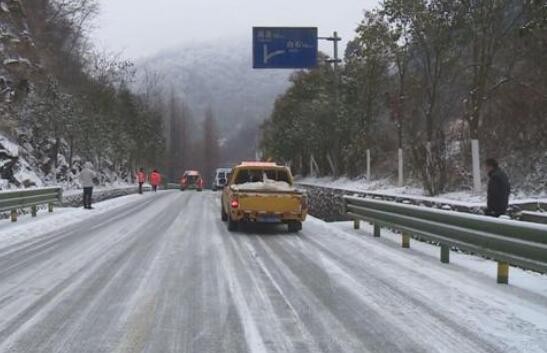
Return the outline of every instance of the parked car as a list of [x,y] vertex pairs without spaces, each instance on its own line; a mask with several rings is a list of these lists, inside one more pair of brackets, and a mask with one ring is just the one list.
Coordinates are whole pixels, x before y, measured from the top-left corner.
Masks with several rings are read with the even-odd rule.
[[213,191],[215,191],[219,189],[223,189],[226,185],[230,176],[231,176],[231,169],[229,168],[219,168],[217,169],[216,170],[214,180],[212,186]]
[[223,192],[221,204],[221,214],[222,220],[227,222],[229,231],[235,231],[241,222],[287,224],[289,232],[297,232],[302,229],[302,223],[306,218],[308,210],[307,197],[305,193],[296,189],[293,184],[293,178],[289,168],[272,163],[256,162],[245,162],[233,169],[233,174]]
[[192,190],[202,191],[205,186],[205,182],[198,171],[190,170],[189,171],[185,171],[180,181],[180,191],[184,191],[189,189]]

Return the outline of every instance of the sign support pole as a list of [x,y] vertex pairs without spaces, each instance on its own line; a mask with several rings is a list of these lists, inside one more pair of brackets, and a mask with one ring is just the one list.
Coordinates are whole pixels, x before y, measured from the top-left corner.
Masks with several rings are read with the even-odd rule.
[[319,40],[333,41],[333,59],[326,60],[327,63],[332,63],[333,65],[334,73],[335,75],[336,85],[338,85],[338,73],[339,65],[342,61],[339,57],[339,43],[342,39],[343,38],[339,37],[337,31],[335,31],[331,37],[318,37]]

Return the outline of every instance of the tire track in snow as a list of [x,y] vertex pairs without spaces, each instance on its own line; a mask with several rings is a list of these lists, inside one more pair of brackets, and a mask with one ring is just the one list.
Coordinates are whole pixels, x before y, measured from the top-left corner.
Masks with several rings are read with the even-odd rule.
[[[261,335],[256,322],[254,319],[253,314],[248,305],[239,281],[238,274],[238,270],[234,264],[235,257],[229,257],[225,250],[219,253],[222,264],[228,274],[227,281],[229,292],[234,301],[240,321],[244,331],[245,339],[250,353],[267,353],[266,345]],[[234,245],[233,240],[229,239],[232,243],[231,247]],[[219,233],[217,236],[221,236]]]
[[[103,232],[101,236],[105,242],[99,242],[107,252],[98,257],[101,261],[83,262],[78,270],[41,296],[9,322],[4,325],[4,329],[0,333],[0,341],[4,341],[4,346],[21,338],[22,342],[17,343],[24,347],[31,346],[36,342],[40,342],[41,349],[45,348],[44,342],[53,342],[53,338],[62,336],[59,345],[64,346],[62,342],[70,339],[73,331],[81,326],[77,322],[84,322],[89,318],[88,314],[93,309],[101,306],[100,298],[106,294],[112,285],[123,285],[125,276],[120,274],[133,270],[134,260],[143,260],[142,256],[136,251],[139,247],[143,248],[142,239],[138,237],[131,237],[133,233],[126,234],[113,244],[111,234]],[[153,235],[153,224],[143,227],[136,224],[142,235],[148,233]],[[145,222],[154,217],[155,213],[149,213],[146,218],[137,213],[133,216]],[[58,347],[50,351],[59,352],[63,349]],[[97,259],[93,253],[88,255],[92,255],[89,260]],[[25,333],[32,329],[35,333]],[[163,197],[155,201],[160,202]],[[84,352],[81,348],[78,352]]]
[[[0,280],[0,352],[22,353],[39,351],[61,353],[133,352],[138,353],[220,352],[233,353],[308,353],[427,352],[460,353],[493,352],[541,352],[539,331],[526,331],[533,322],[508,307],[514,318],[492,311],[513,298],[517,308],[536,308],[539,315],[546,310],[537,307],[542,301],[517,298],[517,291],[504,291],[458,273],[448,284],[437,278],[451,272],[440,267],[413,270],[410,266],[432,266],[432,260],[400,252],[392,246],[352,236],[314,219],[307,222],[299,235],[290,235],[282,228],[247,227],[241,232],[230,233],[220,220],[218,194],[209,192],[199,193],[166,192],[155,196],[142,205],[128,204],[112,210],[107,224],[89,219],[80,223],[89,227],[81,232],[77,224],[0,250],[0,260],[7,266],[15,265]],[[479,293],[492,290],[504,293],[495,304],[479,298],[472,302],[469,294],[460,298],[473,306],[483,304],[484,308],[471,307],[458,314],[462,303],[454,303],[455,308],[442,309],[456,285],[479,285]],[[482,313],[485,325],[498,334],[507,328],[494,326],[513,324],[515,346],[509,346],[469,324],[477,321]],[[419,287],[429,286],[443,296],[438,298]],[[497,315],[506,321],[494,323],[488,320]],[[27,253],[32,261],[16,264]],[[393,263],[395,254],[402,259]]]

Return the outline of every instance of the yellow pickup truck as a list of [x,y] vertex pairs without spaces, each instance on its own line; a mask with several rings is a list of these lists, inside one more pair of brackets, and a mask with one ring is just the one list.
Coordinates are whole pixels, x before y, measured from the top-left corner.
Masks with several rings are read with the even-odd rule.
[[236,231],[241,222],[258,223],[287,224],[289,232],[299,232],[302,228],[302,223],[306,218],[308,210],[307,196],[293,186],[293,178],[289,168],[272,163],[258,162],[244,162],[232,170],[232,175],[222,194],[221,205],[221,216],[223,221],[227,222],[229,231]]

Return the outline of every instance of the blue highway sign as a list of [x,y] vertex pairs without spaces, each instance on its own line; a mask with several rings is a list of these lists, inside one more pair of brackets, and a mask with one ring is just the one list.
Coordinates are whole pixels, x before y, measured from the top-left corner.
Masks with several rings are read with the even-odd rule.
[[253,68],[258,69],[300,69],[313,68],[317,66],[318,41],[318,30],[314,27],[309,28],[299,27],[253,27]]

